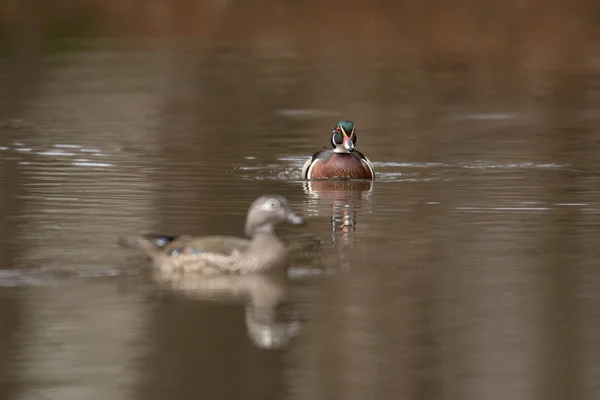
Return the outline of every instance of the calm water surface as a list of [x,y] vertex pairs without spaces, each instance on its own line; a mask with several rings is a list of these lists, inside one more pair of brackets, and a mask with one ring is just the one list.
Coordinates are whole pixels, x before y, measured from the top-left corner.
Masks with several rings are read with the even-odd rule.
[[[8,399],[531,399],[597,398],[600,391],[599,195],[600,106],[597,74],[577,71],[536,71],[537,82],[517,68],[495,73],[493,80],[478,81],[468,70],[481,72],[482,65],[425,67],[416,60],[365,59],[350,66],[338,66],[327,56],[317,59],[252,56],[237,49],[190,51],[170,48],[159,51],[96,51],[44,56],[21,64],[4,61],[0,66],[0,185],[0,397]],[[287,280],[256,277],[172,281],[152,273],[145,261],[115,244],[116,235],[137,232],[241,235],[247,207],[257,195],[282,193],[309,222],[304,227],[280,227],[282,235],[298,241],[310,234],[321,244],[317,256],[296,261]],[[373,160],[379,176],[374,183],[309,184],[298,179],[305,158],[327,144],[336,120],[348,118],[357,122],[358,148]]]

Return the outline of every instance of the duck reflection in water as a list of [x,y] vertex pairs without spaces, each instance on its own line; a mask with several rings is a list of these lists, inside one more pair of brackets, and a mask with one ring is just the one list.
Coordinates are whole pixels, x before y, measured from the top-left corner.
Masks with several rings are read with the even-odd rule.
[[278,349],[287,346],[290,342],[300,331],[301,323],[297,314],[286,301],[289,290],[289,283],[286,274],[250,274],[240,275],[228,274],[212,275],[190,274],[175,274],[156,269],[154,273],[154,278],[160,285],[184,296],[189,299],[232,302],[241,300],[245,302],[245,322],[248,336],[254,345],[263,349]]
[[303,183],[304,190],[307,195],[308,211],[309,214],[320,215],[326,212],[331,212],[332,234],[332,240],[334,245],[347,246],[353,244],[353,238],[357,223],[357,215],[364,202],[371,202],[372,181],[334,180],[318,180],[316,181],[307,181]]

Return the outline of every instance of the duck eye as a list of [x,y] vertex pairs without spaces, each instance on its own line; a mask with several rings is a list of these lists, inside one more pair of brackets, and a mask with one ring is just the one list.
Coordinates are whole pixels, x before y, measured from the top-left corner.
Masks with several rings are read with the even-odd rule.
[[277,200],[271,200],[273,201],[269,202],[269,207],[273,210],[275,210],[279,208],[280,206],[279,202],[275,201]]
[[341,133],[341,129],[338,125],[335,130],[335,132],[340,133]]

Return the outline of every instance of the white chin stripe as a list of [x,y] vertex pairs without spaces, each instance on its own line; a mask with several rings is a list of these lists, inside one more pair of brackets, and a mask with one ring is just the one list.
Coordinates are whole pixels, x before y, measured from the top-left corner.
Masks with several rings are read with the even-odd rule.
[[336,153],[344,153],[349,154],[350,152],[342,145],[338,146],[337,146],[332,150]]

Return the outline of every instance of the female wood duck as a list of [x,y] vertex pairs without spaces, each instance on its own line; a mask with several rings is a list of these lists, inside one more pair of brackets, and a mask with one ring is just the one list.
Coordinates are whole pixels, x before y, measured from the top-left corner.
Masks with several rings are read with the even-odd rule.
[[285,197],[276,195],[266,195],[256,199],[249,208],[246,221],[245,232],[250,239],[225,236],[208,236],[204,237],[147,235],[134,237],[123,237],[118,240],[121,245],[140,249],[165,273],[188,272],[214,274],[219,273],[256,273],[267,272],[285,267],[288,261],[288,250],[284,244],[274,233],[274,226],[282,221],[297,225],[303,223],[303,219],[294,213]]
[[343,120],[338,122],[331,138],[332,149],[320,151],[314,154],[304,165],[302,171],[302,179],[374,179],[375,175],[373,165],[362,153],[355,149],[357,138],[355,127],[353,121]]

